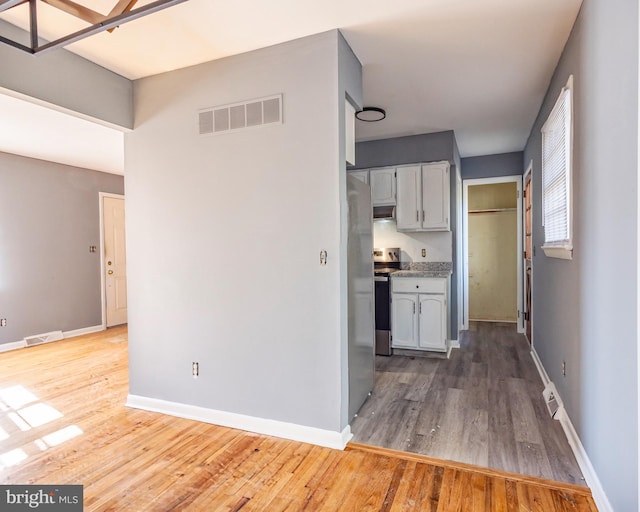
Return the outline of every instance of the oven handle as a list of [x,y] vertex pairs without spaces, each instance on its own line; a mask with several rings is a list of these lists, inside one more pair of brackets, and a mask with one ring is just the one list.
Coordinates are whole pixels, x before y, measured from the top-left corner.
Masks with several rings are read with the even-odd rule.
[[374,276],[374,281],[377,282],[387,282],[389,281],[389,277],[387,276]]

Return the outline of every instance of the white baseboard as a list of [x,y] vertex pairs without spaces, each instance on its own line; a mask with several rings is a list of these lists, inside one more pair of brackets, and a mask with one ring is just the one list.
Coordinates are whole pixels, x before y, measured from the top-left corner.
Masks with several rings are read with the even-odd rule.
[[587,484],[590,488],[595,502],[598,508],[599,512],[613,512],[613,508],[609,501],[593,466],[579,438],[565,409],[561,406],[555,416],[560,422],[582,472],[585,478]]
[[63,336],[65,339],[69,338],[102,331],[107,328],[103,325],[94,326],[67,331],[63,332]]
[[0,344],[0,353],[18,349],[26,347],[26,344],[24,340],[20,340],[22,341],[13,342],[2,344]]
[[449,346],[451,349],[456,348],[460,348],[460,344],[459,340],[455,339],[457,340],[450,340],[449,345]]
[[595,502],[598,508],[599,512],[613,512],[613,508],[610,503],[605,493],[601,483],[584,447],[564,407],[562,399],[559,394],[555,385],[550,379],[534,347],[532,347],[531,354],[545,387],[551,387],[560,407],[555,415],[555,419],[559,420],[571,448],[587,484],[591,490]]
[[[69,331],[62,332],[63,339],[65,339],[83,335],[98,332],[106,329],[104,325],[98,325]],[[19,341],[10,343],[0,344],[0,353],[28,347],[24,339]],[[60,341],[58,340],[54,340],[50,342]]]
[[342,432],[337,432],[273,420],[255,417],[169,401],[130,394],[127,398],[126,406],[130,407],[208,423],[292,440],[342,450],[352,437],[349,424]]
[[531,349],[531,355],[540,375],[540,376],[545,387],[551,382],[549,377],[536,351],[533,346]]

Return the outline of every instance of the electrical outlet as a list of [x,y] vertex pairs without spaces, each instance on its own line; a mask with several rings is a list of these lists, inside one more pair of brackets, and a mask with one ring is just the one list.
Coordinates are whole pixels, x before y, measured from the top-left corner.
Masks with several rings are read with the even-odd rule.
[[421,252],[422,256],[422,257],[426,257],[426,249],[423,248]]
[[192,362],[192,375],[195,379],[196,378],[199,376],[199,363],[197,362]]
[[563,377],[566,377],[566,361],[563,360],[562,365],[562,371]]
[[7,321],[6,318],[2,318],[1,320],[0,318],[0,327],[5,327],[7,325]]

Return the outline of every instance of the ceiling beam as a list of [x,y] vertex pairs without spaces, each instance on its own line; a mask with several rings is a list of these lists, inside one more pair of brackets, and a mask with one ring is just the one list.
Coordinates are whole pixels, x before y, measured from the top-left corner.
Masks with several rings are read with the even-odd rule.
[[29,0],[0,0],[0,12],[10,9],[14,7],[27,1]]
[[113,8],[109,14],[109,17],[127,12],[131,10],[137,2],[139,0],[119,0]]
[[156,1],[146,5],[114,17],[108,18],[103,21],[33,49],[33,53],[37,55],[71,44],[96,34],[119,26],[123,24],[170,7],[187,1],[189,0],[156,0]]
[[[138,0],[119,0],[118,2],[111,11],[108,16],[110,17],[125,13],[131,11],[133,7],[134,7]],[[116,27],[112,27],[114,28],[108,29],[108,32],[111,33],[115,30]]]
[[82,5],[76,3],[71,0],[41,0],[45,3],[65,12],[81,19],[93,25],[100,23],[107,17]]

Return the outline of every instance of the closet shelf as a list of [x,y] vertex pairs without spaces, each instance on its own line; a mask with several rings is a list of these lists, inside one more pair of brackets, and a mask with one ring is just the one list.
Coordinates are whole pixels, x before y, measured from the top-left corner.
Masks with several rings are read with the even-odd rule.
[[469,214],[490,213],[508,212],[513,211],[517,211],[517,208],[499,208],[495,209],[488,209],[472,210],[468,211]]

